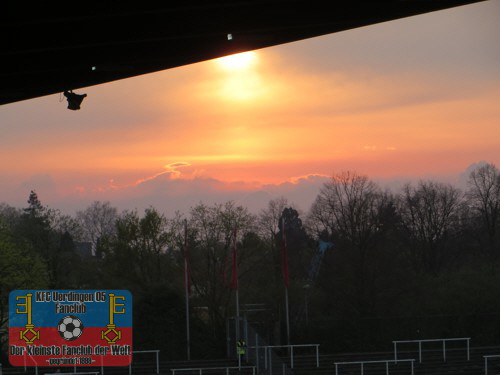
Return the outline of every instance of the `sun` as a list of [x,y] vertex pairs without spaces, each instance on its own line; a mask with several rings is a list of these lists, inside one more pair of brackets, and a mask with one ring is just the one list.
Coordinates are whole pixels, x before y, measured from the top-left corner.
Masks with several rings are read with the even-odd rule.
[[244,52],[236,54],[223,57],[216,60],[218,64],[223,70],[232,71],[238,71],[245,70],[249,68],[254,65],[257,59],[257,54],[253,51]]
[[238,102],[241,104],[246,103],[255,103],[257,99],[263,99],[269,89],[265,84],[265,78],[262,70],[260,57],[256,51],[249,51],[219,58],[214,60],[217,72],[213,80],[213,84],[215,88],[215,95],[225,101]]

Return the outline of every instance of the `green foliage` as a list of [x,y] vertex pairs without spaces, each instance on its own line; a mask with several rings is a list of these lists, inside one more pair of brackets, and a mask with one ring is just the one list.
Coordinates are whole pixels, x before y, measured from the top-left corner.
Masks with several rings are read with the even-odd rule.
[[28,242],[17,242],[13,240],[13,236],[0,216],[0,329],[6,323],[8,316],[8,296],[10,291],[18,289],[28,289],[35,288],[42,289],[47,288],[49,282],[48,277],[48,272],[45,264],[42,260],[39,255],[33,252]]
[[[58,211],[47,208],[42,205],[36,193],[31,191],[28,201],[28,207],[24,208],[22,213],[19,217],[17,224],[13,228],[13,233],[16,241],[21,244],[27,242],[34,253],[35,253],[45,262],[48,272],[50,288],[68,288],[79,284],[74,280],[70,278],[77,275],[76,269],[79,259],[74,257],[74,246],[72,237],[67,230],[74,229],[74,224],[68,218],[61,215]],[[74,273],[70,276],[70,269],[66,266],[68,262],[71,262]]]
[[169,223],[165,217],[153,208],[148,208],[141,219],[136,211],[126,212],[116,220],[116,235],[103,239],[102,248],[104,255],[104,267],[106,284],[115,287],[125,288],[140,293],[147,291],[158,285],[169,285],[172,281],[171,272],[173,267],[170,246],[174,242],[174,237],[169,227]]

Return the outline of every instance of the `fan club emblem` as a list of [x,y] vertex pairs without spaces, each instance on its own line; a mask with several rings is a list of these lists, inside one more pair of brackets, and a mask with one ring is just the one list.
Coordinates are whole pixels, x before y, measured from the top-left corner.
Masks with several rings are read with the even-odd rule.
[[17,290],[10,293],[9,300],[9,361],[14,366],[124,366],[131,364],[132,354],[132,297],[129,291],[123,290]]

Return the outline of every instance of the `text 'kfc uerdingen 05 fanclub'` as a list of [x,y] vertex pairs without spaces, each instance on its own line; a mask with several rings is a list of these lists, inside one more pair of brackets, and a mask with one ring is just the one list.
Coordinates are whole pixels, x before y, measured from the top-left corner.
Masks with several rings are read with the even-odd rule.
[[132,360],[132,294],[126,290],[15,290],[9,294],[9,361],[14,366],[96,366],[128,366]]

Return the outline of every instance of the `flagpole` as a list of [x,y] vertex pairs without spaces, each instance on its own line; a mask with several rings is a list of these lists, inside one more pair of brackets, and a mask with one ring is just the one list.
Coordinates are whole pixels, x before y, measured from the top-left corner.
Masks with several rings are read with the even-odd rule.
[[288,293],[288,288],[285,288],[285,295],[286,313],[286,320],[287,338],[287,345],[290,346],[290,329],[289,312]]
[[[236,226],[233,230],[233,237],[232,260],[232,271],[231,288],[235,290],[236,314],[235,321],[235,342],[238,343],[240,338],[240,321],[239,298],[239,292],[237,254],[237,250],[236,246],[237,244],[236,239],[237,235],[237,231]],[[237,350],[237,355],[239,360],[242,358]],[[239,364],[240,367],[240,361]]]
[[236,243],[237,230],[235,227],[234,231],[233,246],[233,260],[234,264],[233,267],[233,271],[236,274],[232,276],[235,278],[235,288],[236,308],[236,316],[238,320],[238,327],[239,325],[240,310],[239,307],[239,290],[238,269],[237,258]]
[[285,229],[285,219],[283,215],[282,220],[282,230],[283,252],[283,273],[285,289],[285,305],[286,321],[287,343],[288,347],[290,344],[290,330],[289,309],[288,288],[289,284],[288,263],[288,256],[286,240]]
[[186,316],[186,330],[187,360],[190,360],[190,330],[189,307],[189,278],[188,255],[187,232],[187,221],[185,218],[184,223],[184,229],[185,233],[184,244],[184,274],[185,294]]

